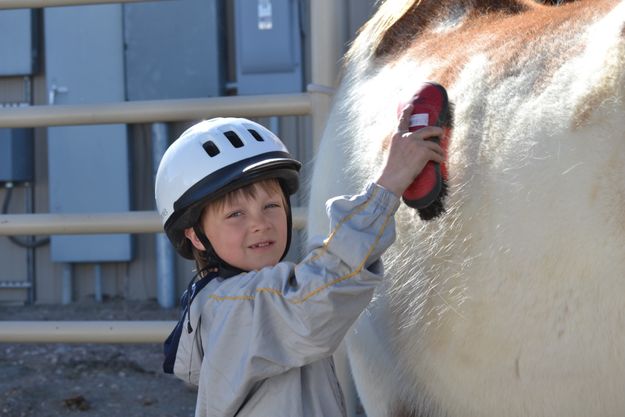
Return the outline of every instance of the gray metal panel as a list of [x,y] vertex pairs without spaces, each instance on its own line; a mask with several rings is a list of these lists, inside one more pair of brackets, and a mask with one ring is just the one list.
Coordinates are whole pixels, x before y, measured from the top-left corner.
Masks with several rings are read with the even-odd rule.
[[[46,69],[48,90],[58,89],[54,97],[54,104],[70,104],[124,101],[124,78],[121,4],[105,5],[56,8],[45,10]],[[129,186],[129,160],[126,125],[96,125],[58,127],[48,128],[48,140],[50,195],[50,211],[54,213],[116,212],[130,210]],[[64,262],[86,262],[127,261],[131,259],[131,237],[127,234],[110,235],[53,236],[51,252],[53,261]]]
[[302,50],[299,20],[299,0],[235,0],[234,12],[235,16],[235,30],[237,89],[239,94],[283,93],[301,91],[303,86],[301,50]]
[[0,183],[7,182],[31,182],[33,179],[33,129],[0,129]]
[[[123,212],[129,210],[128,153],[125,125],[103,125],[101,126],[75,126],[55,129],[63,129],[63,134],[51,134],[49,138],[50,204],[50,211],[55,213]],[[83,262],[126,261],[131,259],[131,245],[129,234],[115,235],[53,236],[51,252],[53,260],[59,262]]]
[[122,10],[119,4],[106,5],[63,7],[45,9],[44,15],[47,84],[49,92],[52,86],[59,88],[67,88],[67,93],[61,92],[55,95],[54,104],[73,104],[124,101],[124,76],[122,22]]
[[172,1],[124,4],[124,22],[126,50],[126,76],[127,96],[129,100],[142,100],[203,97],[222,95],[225,66],[222,49],[223,48],[221,23],[223,19],[220,5],[222,1],[210,0],[180,0]]
[[21,75],[31,75],[34,71],[34,62],[35,56],[33,28],[33,10],[6,10],[0,12],[0,76]]

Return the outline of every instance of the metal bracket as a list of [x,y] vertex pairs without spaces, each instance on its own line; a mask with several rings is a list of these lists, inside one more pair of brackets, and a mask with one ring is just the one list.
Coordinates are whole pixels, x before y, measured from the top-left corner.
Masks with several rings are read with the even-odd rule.
[[49,94],[49,105],[54,105],[55,103],[56,95],[59,94],[65,94],[69,92],[69,91],[68,87],[64,86],[58,86],[55,84],[53,84],[50,89]]

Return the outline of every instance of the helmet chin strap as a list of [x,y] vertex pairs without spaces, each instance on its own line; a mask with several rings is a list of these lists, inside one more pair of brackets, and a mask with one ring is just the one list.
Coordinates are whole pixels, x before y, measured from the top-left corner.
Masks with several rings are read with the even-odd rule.
[[[206,259],[207,265],[204,270],[216,268],[218,276],[225,279],[248,271],[236,267],[223,260],[215,251],[212,245],[199,225],[199,223],[197,223],[192,227],[196,235],[205,248],[204,255]],[[280,259],[281,262],[286,256],[290,247],[292,235],[292,213],[290,201],[288,197],[288,193],[285,192],[287,223],[287,240],[285,249]],[[199,271],[201,275],[205,271]],[[281,183],[284,192],[285,190]]]
[[204,270],[216,268],[218,276],[224,278],[228,278],[237,275],[246,271],[231,265],[218,256],[210,242],[201,228],[197,224],[192,227],[196,235],[205,248],[204,255],[207,265]]

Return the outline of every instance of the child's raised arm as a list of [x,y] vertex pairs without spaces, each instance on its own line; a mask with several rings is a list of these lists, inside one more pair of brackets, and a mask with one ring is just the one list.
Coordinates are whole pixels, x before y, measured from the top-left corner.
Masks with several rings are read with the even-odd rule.
[[391,136],[389,151],[384,165],[376,183],[399,196],[403,193],[430,160],[439,163],[443,162],[445,151],[435,142],[424,139],[443,135],[443,130],[438,127],[431,126],[420,129],[415,132],[409,132],[409,122],[412,109],[412,103],[404,108],[399,121],[397,131]]

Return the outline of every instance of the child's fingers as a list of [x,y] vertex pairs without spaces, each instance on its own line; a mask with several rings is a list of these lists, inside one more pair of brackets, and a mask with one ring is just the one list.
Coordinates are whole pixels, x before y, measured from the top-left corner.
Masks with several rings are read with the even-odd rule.
[[417,131],[402,136],[402,139],[414,141],[415,145],[424,146],[441,157],[445,156],[444,150],[442,148],[436,141],[427,140],[433,138],[438,137],[440,138],[443,134],[443,130],[439,127],[432,126],[428,126],[420,129]]
[[413,106],[411,105],[413,104],[408,104],[402,111],[399,121],[397,131],[401,134],[405,133],[409,131],[410,122],[410,118]]
[[445,153],[442,147],[438,144],[435,142],[426,140],[421,142],[422,146],[424,146],[442,158],[446,157],[445,156]]
[[445,157],[442,148],[436,144],[432,142],[425,141],[424,144],[428,149],[427,158],[431,161],[440,163],[444,162]]
[[442,137],[444,132],[442,128],[434,126],[428,126],[420,129],[414,132],[411,132],[409,136],[410,138],[419,139],[426,139],[434,137]]

